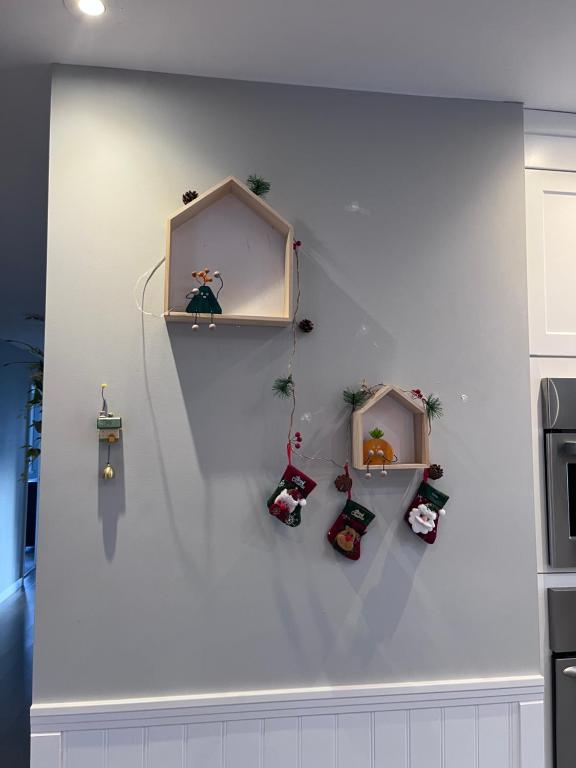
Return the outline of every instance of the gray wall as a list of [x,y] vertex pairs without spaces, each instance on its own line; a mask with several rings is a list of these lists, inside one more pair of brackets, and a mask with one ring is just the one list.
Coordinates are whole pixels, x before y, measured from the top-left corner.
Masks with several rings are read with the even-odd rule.
[[[100,70],[58,68],[54,79],[51,133],[46,379],[35,683],[36,701],[84,698],[535,673],[538,668],[536,585],[530,448],[524,236],[522,111],[520,105],[414,98]],[[432,431],[433,458],[447,468],[441,487],[452,497],[436,546],[426,548],[400,521],[415,483],[407,473],[355,483],[356,497],[378,514],[363,541],[362,559],[354,565],[333,553],[324,535],[344,502],[333,486],[334,469],[321,463],[308,468],[318,482],[299,529],[289,530],[267,516],[265,499],[283,470],[287,407],[271,397],[270,382],[284,371],[290,341],[287,329],[220,327],[214,335],[140,316],[131,297],[136,278],[163,256],[163,224],[188,187],[203,190],[230,173],[242,178],[259,170],[274,183],[269,202],[293,223],[302,242],[303,312],[317,323],[315,334],[301,338],[297,363],[299,398],[297,415],[307,451],[345,459],[346,419],[340,390],[364,377],[440,393],[447,415]],[[101,380],[109,383],[110,403],[125,419],[124,441],[114,453],[120,476],[109,486],[98,481],[99,452],[94,426]],[[161,312],[162,272],[151,283],[147,308]],[[350,201],[359,201],[361,212],[348,212]]]
[[24,452],[22,448],[25,440],[26,423],[23,417],[30,379],[29,365],[4,366],[8,363],[21,360],[26,361],[29,356],[0,340],[0,402],[2,413],[0,432],[0,595],[11,587],[19,579],[21,562],[24,506],[24,484],[19,480],[24,467]]

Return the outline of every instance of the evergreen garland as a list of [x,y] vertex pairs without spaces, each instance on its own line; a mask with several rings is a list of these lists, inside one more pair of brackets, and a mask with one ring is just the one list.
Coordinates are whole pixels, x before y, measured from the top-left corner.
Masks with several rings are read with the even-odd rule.
[[262,177],[255,174],[250,174],[247,179],[247,185],[254,194],[258,196],[265,196],[270,190],[271,184]]

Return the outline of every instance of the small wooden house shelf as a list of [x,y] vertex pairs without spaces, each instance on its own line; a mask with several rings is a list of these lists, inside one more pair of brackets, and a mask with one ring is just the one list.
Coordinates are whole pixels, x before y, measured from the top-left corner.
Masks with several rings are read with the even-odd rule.
[[[385,440],[392,445],[397,461],[385,465],[386,470],[410,470],[423,469],[429,466],[429,446],[428,423],[424,406],[420,400],[412,398],[411,394],[394,385],[384,385],[362,406],[352,413],[352,462],[355,469],[366,469],[363,454],[363,442],[368,438],[370,430],[377,427],[383,430]],[[374,458],[373,467],[379,468],[378,460]]]
[[[293,228],[274,209],[235,178],[229,177],[171,215],[167,222],[164,315],[167,322],[192,322],[192,314],[185,312],[188,301],[186,295],[196,284],[191,275],[192,271],[202,269],[207,266],[222,273],[224,284],[219,300],[224,314],[214,316],[217,324],[248,325],[287,325],[291,322],[292,296]],[[210,315],[200,315],[197,322],[210,322]]]

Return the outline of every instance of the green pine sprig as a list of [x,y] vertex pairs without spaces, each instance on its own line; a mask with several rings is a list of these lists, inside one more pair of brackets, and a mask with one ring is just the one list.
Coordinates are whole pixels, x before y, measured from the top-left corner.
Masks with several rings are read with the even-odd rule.
[[443,406],[440,398],[435,395],[430,395],[424,399],[424,401],[426,412],[429,422],[433,421],[432,420],[440,418],[443,414]]
[[255,174],[250,174],[247,179],[247,185],[254,194],[258,196],[265,196],[269,192],[271,188],[271,184],[262,177]]
[[293,396],[294,392],[294,382],[291,374],[286,377],[280,377],[275,380],[272,387],[274,395],[282,399],[287,399]]
[[378,428],[374,428],[369,432],[369,436],[374,439],[379,439],[383,437],[384,433],[382,429]]
[[371,395],[369,391],[365,389],[360,389],[356,390],[350,389],[345,389],[342,394],[345,403],[350,406],[354,410],[360,407],[368,400]]

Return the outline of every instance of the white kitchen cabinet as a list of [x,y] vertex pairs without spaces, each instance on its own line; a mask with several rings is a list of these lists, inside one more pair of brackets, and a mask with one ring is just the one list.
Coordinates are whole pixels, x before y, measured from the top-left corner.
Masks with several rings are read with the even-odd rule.
[[576,356],[576,173],[539,170],[526,170],[528,285],[530,337],[530,354],[550,356]]

